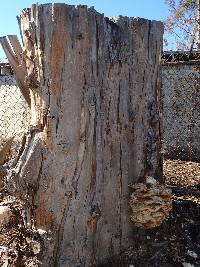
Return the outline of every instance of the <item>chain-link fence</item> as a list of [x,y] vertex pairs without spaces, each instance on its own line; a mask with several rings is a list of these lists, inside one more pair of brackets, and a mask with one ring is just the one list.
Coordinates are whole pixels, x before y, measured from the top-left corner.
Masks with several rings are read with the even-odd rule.
[[0,149],[6,140],[12,137],[21,135],[24,131],[25,132],[29,124],[30,118],[30,112],[29,108],[24,99],[21,93],[19,88],[17,87],[16,82],[9,65],[5,63],[1,63],[0,66]]
[[176,62],[164,63],[162,67],[162,90],[163,112],[163,141],[164,155],[169,158],[196,161],[200,161],[200,89],[199,85],[200,79],[200,61],[187,61],[185,62]]
[[[162,77],[162,88],[163,118],[163,151],[166,158],[200,161],[200,92],[199,88],[200,78],[200,60],[191,60],[189,54],[166,54],[163,56]],[[0,64],[0,146],[7,139],[17,135],[26,131],[30,121],[30,111],[18,87],[16,86],[16,82],[9,64],[1,61]]]

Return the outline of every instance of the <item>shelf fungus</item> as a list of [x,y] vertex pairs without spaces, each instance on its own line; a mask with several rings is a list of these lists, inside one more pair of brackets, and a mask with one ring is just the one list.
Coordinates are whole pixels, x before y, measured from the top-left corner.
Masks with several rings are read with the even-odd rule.
[[170,212],[172,208],[172,195],[170,190],[166,189],[164,185],[161,184],[151,177],[147,177],[146,183],[138,183],[131,186],[133,192],[130,201],[130,205],[132,210],[131,219],[135,226],[139,228],[148,229],[156,227],[162,224],[163,221],[168,218]]

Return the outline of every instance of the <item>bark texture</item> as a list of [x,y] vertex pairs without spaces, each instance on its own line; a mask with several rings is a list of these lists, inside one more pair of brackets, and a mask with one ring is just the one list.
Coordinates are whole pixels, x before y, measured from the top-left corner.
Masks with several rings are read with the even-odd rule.
[[24,10],[19,17],[24,46],[23,53],[23,64],[26,68],[23,87],[26,87],[31,99],[32,125],[29,133],[24,140],[14,167],[16,184],[17,190],[28,203],[27,207],[30,219],[34,227],[46,230],[50,238],[41,258],[44,266],[99,266],[134,243],[133,226],[130,219],[129,199],[131,192],[129,185],[139,181],[143,182],[148,175],[158,179],[162,177],[162,165],[160,151],[160,77],[159,61],[162,44],[163,25],[159,22],[123,17],[108,19],[91,8],[84,6],[69,6],[65,4],[46,4],[44,5],[33,5],[31,9]]

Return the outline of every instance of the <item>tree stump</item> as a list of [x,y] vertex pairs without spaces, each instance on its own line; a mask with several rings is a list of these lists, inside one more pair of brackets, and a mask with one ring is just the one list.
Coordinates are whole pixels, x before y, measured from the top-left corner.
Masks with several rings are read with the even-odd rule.
[[49,239],[41,257],[44,266],[99,266],[109,259],[119,255],[134,243],[134,232],[130,217],[129,199],[131,192],[129,185],[138,182],[143,182],[147,176],[153,176],[156,180],[162,179],[162,163],[160,153],[161,140],[160,123],[160,57],[163,29],[162,23],[137,18],[119,17],[108,19],[91,8],[84,6],[71,6],[64,4],[35,5],[24,10],[19,17],[24,48],[22,52],[17,53],[16,45],[10,37],[14,52],[5,47],[5,36],[1,40],[7,55],[13,53],[15,62],[10,56],[20,86],[27,89],[26,96],[31,98],[31,127],[20,149],[17,161],[11,171],[15,173],[15,180],[18,193],[27,202],[27,209],[32,226],[47,231]]

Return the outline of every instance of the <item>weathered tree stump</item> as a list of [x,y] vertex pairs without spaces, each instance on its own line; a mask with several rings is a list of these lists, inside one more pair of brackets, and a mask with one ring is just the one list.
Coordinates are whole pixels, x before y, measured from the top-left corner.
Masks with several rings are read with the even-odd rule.
[[[44,5],[34,5],[22,12],[19,18],[24,46],[23,53],[15,54],[15,72],[21,83],[22,88],[27,90],[26,96],[31,98],[31,106],[32,118],[30,131],[22,145],[17,163],[12,169],[16,172],[17,189],[20,194],[29,204],[29,212],[32,224],[47,231],[51,239],[47,244],[41,259],[45,266],[97,266],[128,248],[134,241],[133,228],[130,218],[129,198],[131,193],[128,185],[144,180],[149,175],[159,180],[162,176],[162,165],[160,151],[160,68],[159,63],[163,30],[162,23],[148,20],[123,17],[109,19],[85,6],[71,6],[64,4],[46,4]],[[8,55],[11,52],[3,46]],[[0,42],[5,42],[5,36]],[[19,72],[20,67],[24,72]]]

